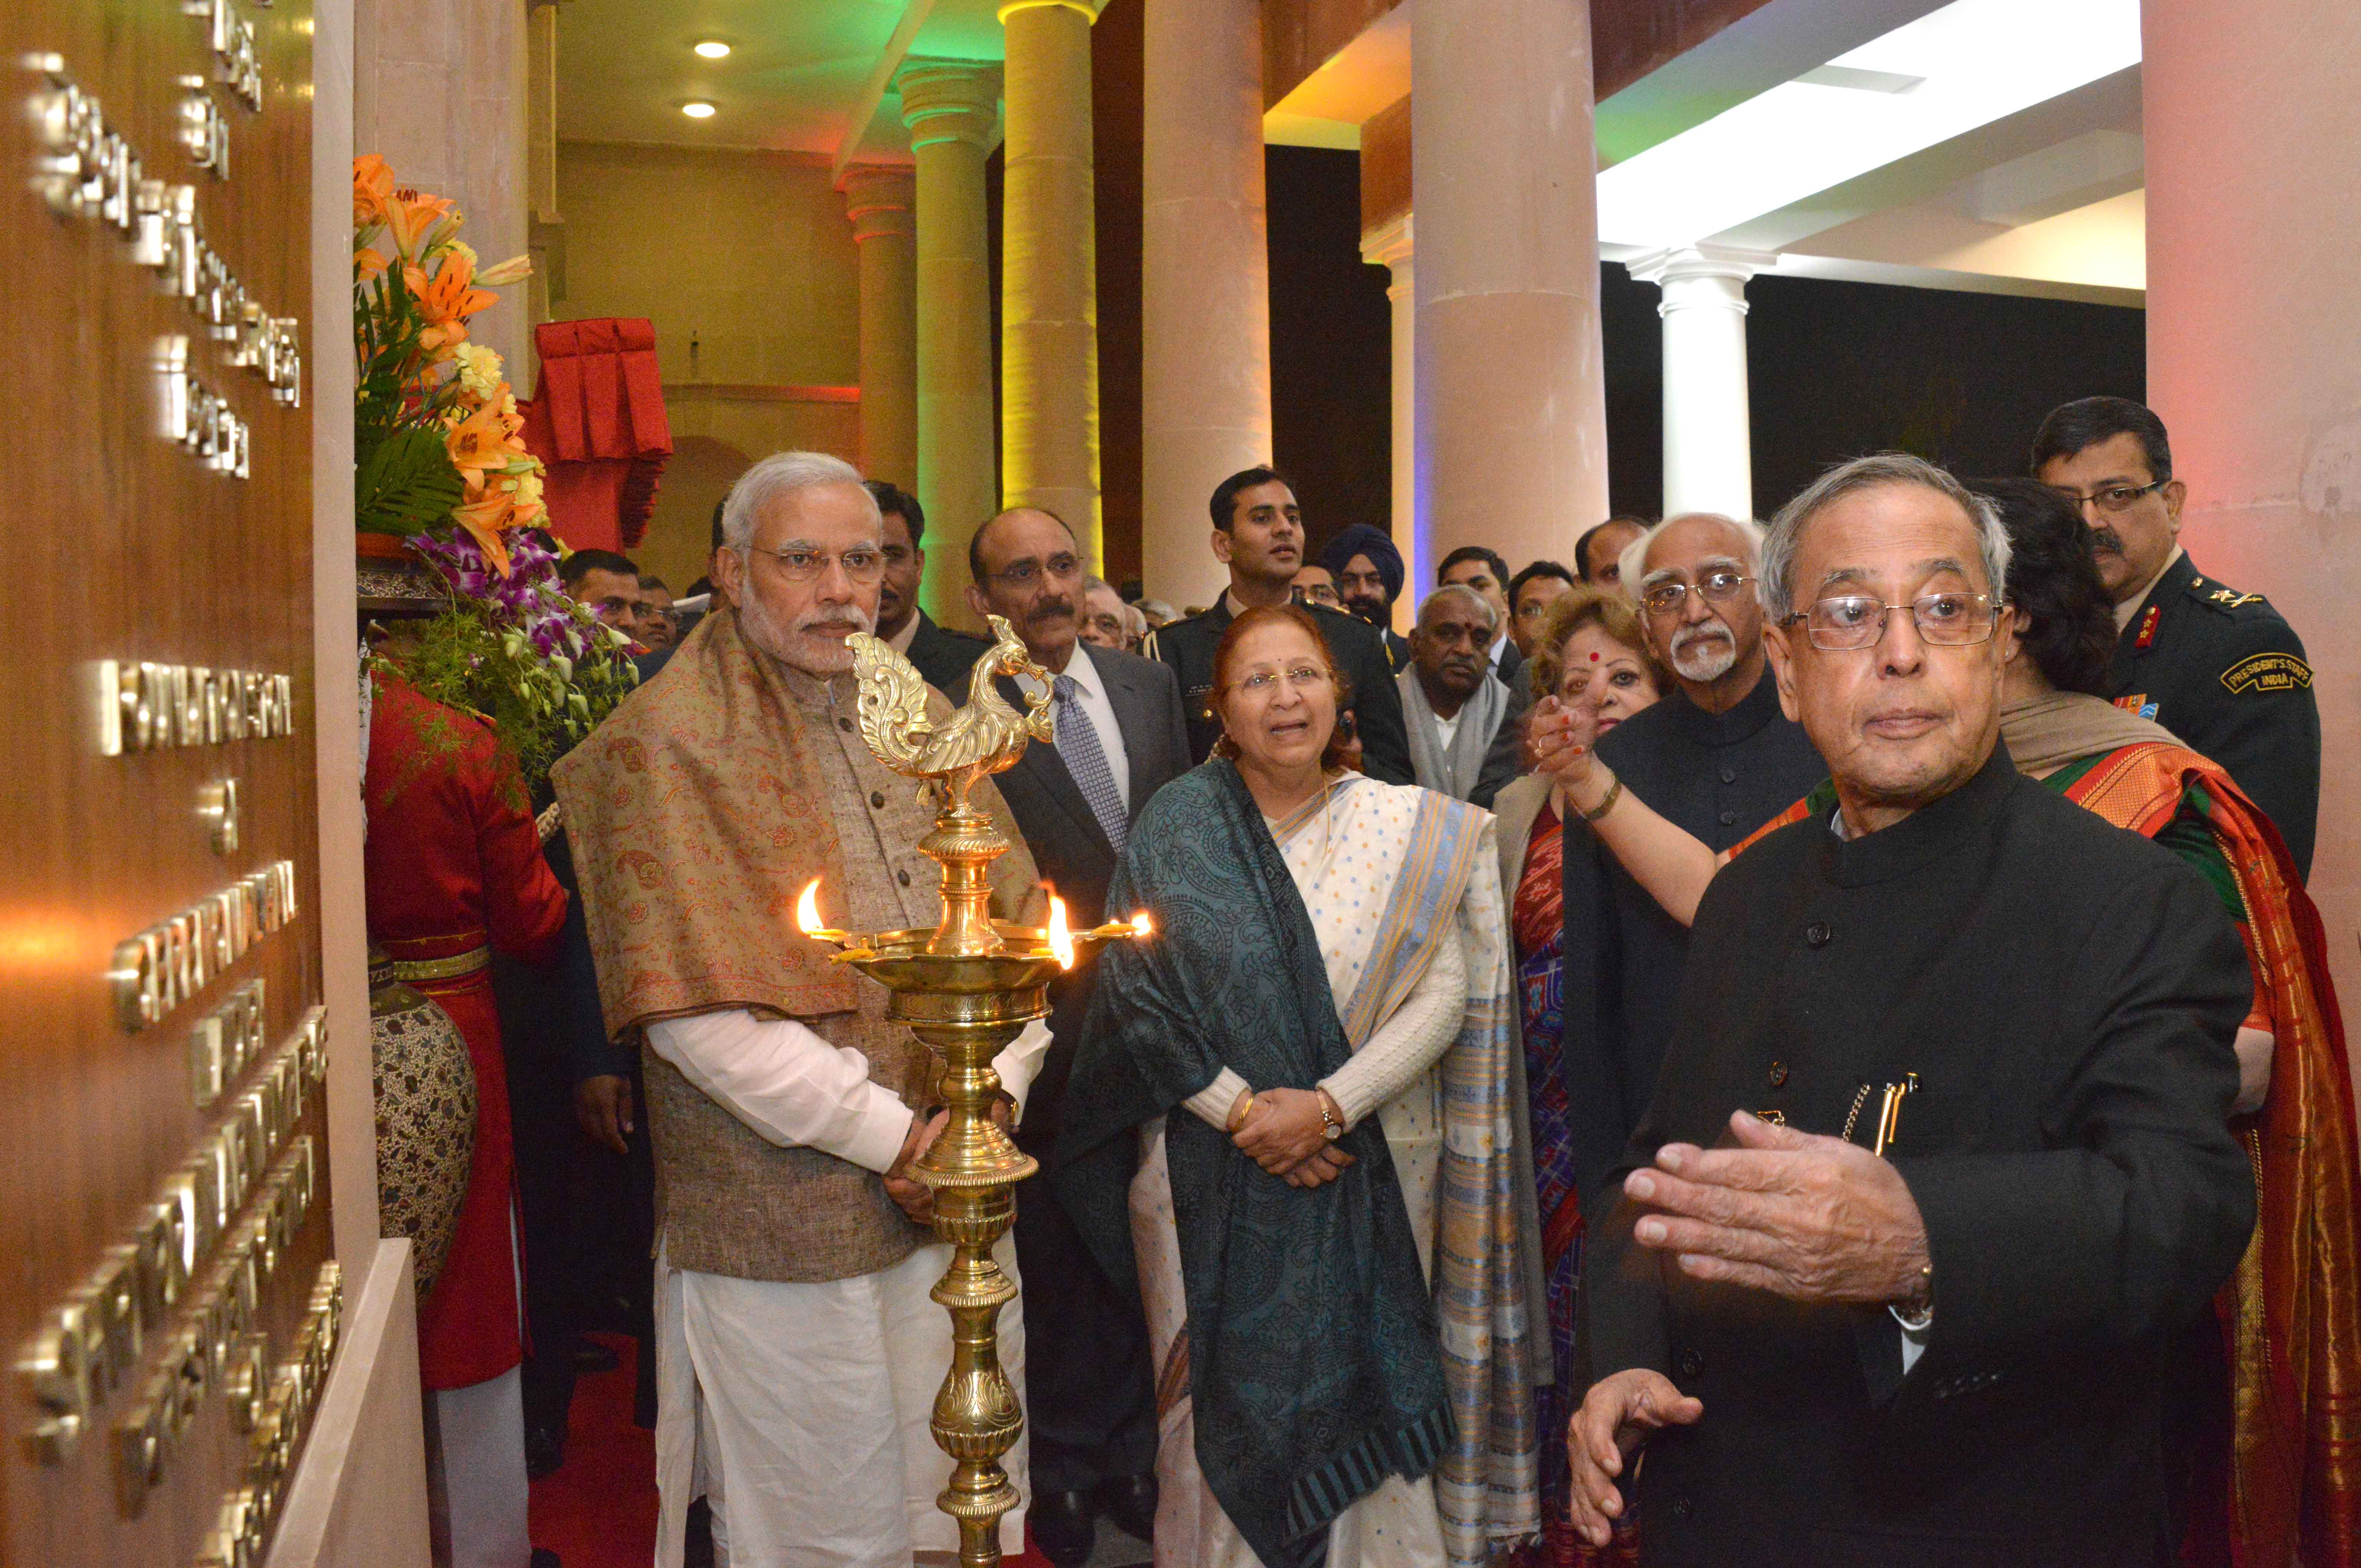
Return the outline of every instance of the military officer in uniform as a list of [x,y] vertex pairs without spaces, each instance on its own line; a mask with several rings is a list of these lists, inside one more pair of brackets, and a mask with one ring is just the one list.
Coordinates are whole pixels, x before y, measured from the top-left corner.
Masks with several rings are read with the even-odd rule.
[[[1302,564],[1304,534],[1299,505],[1290,487],[1273,469],[1259,466],[1231,476],[1216,488],[1211,499],[1213,554],[1230,569],[1231,586],[1212,609],[1150,632],[1142,648],[1143,655],[1162,660],[1174,670],[1182,692],[1192,763],[1202,763],[1222,731],[1212,710],[1213,654],[1225,628],[1247,608],[1289,603],[1293,576]],[[1351,690],[1344,710],[1352,718],[1362,751],[1362,772],[1391,784],[1414,783],[1400,696],[1381,630],[1357,618],[1314,604],[1308,606]]]
[[2166,727],[2191,748],[2221,763],[2273,821],[2301,872],[2308,876],[2315,837],[2321,761],[2321,721],[2302,643],[2290,624],[2258,595],[2238,591],[2203,575],[2177,541],[2187,487],[2173,476],[2167,430],[2150,409],[2123,398],[2092,397],[2063,405],[2048,415],[2034,440],[2033,475],[2075,501],[2091,528],[2102,578],[2115,600],[2119,639],[2111,669],[2117,702]]

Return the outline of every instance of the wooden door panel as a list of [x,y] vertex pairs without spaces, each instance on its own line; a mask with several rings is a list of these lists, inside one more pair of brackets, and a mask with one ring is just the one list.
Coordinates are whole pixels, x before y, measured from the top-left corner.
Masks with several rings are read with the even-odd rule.
[[[0,1540],[12,1564],[195,1563],[240,1486],[268,1497],[300,1445],[298,1415],[318,1380],[296,1364],[328,1253],[325,1128],[307,1027],[320,996],[311,665],[310,410],[292,401],[308,349],[311,71],[308,0],[14,0],[1,8],[0,225],[0,381],[11,593],[0,730],[0,1343],[16,1365],[0,1405]],[[115,1376],[76,1376],[72,1349],[116,1313]],[[225,1223],[203,1224],[226,1150],[250,1167]],[[202,1031],[222,1033],[223,1080],[201,1103]],[[251,1260],[252,1313],[225,1310],[247,1287],[216,1273],[230,1259]],[[236,845],[206,809],[235,781]],[[297,1225],[296,1170],[308,1139],[312,1177]]]

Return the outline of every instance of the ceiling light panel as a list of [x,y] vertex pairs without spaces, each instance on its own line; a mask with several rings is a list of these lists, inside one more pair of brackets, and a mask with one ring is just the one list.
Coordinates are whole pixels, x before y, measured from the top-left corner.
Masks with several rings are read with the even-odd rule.
[[712,117],[717,112],[716,105],[709,102],[701,100],[692,100],[681,104],[681,113],[689,118],[701,120]]
[[708,60],[719,60],[727,57],[732,52],[731,46],[724,41],[708,39],[695,44],[694,52],[700,57]]
[[2139,0],[1956,0],[1826,63],[1834,68],[1780,84],[1602,172],[1598,180],[1599,236],[1604,244],[1653,247],[1699,241],[2139,62]]

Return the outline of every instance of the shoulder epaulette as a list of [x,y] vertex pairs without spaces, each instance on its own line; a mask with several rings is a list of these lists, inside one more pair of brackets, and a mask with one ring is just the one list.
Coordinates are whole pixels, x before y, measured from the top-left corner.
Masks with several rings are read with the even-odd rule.
[[2228,614],[2250,605],[2268,604],[2263,595],[2245,593],[2205,578],[2201,575],[2192,579],[2187,589],[2189,596],[2222,613]]

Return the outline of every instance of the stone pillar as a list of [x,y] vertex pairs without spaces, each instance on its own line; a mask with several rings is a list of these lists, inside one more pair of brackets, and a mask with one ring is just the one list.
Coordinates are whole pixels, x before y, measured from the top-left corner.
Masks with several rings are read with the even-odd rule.
[[2361,616],[2354,612],[2353,586],[2361,575],[2361,293],[2352,287],[2352,256],[2361,248],[2361,107],[2349,88],[2361,68],[2361,12],[2300,0],[2148,0],[2143,7],[2147,211],[2148,400],[2170,431],[2175,476],[2189,486],[2181,540],[2206,576],[2268,597],[2304,640],[2321,713],[2324,751],[2316,850],[2309,887],[2325,919],[2332,971],[2348,1003],[2361,989],[2355,933],[2361,928]]
[[1627,264],[1632,279],[1659,285],[1663,339],[1663,517],[1701,510],[1748,519],[1754,514],[1751,471],[1751,433],[1745,330],[1745,283],[1758,271],[1776,264],[1775,254],[1691,244],[1652,252]]
[[1008,0],[998,8],[1005,36],[1005,173],[1003,228],[1002,504],[1041,507],[1068,522],[1094,570],[1102,566],[1091,29],[1096,15],[1096,0]]
[[[527,0],[451,0],[445,5],[421,5],[412,0],[357,0],[355,8],[355,151],[384,155],[400,183],[454,199],[467,222],[463,235],[487,267],[528,250]],[[527,367],[530,302],[524,287],[501,290],[501,302],[469,323],[470,339],[498,350],[520,378]],[[530,396],[531,385],[518,382],[520,396]]]
[[1156,0],[1146,7],[1143,134],[1143,573],[1148,593],[1180,607],[1212,604],[1228,576],[1210,553],[1208,499],[1221,478],[1271,459],[1270,371],[1259,0]]
[[1404,561],[1406,587],[1394,605],[1395,629],[1406,633],[1414,622],[1417,604],[1432,576],[1433,562],[1436,559],[1427,530],[1421,526],[1416,490],[1415,377],[1415,316],[1412,216],[1406,212],[1362,236],[1361,252],[1365,261],[1389,269],[1390,362],[1390,534]]
[[928,515],[928,562],[920,595],[923,607],[939,621],[966,629],[976,624],[961,591],[967,582],[966,544],[975,530],[997,510],[996,443],[990,341],[991,313],[983,166],[994,123],[999,84],[996,68],[962,61],[914,60],[896,81],[916,159],[916,338],[917,492]]
[[[527,242],[533,271],[523,291],[529,327],[552,320],[554,306],[565,300],[563,221],[557,195],[557,23],[560,0],[527,0]],[[533,396],[538,385],[537,355],[529,331],[525,340],[525,361],[511,367],[511,379],[523,397]]]
[[918,473],[915,175],[906,169],[867,167],[850,170],[842,192],[858,248],[860,290],[860,466],[864,477],[915,489]]
[[1412,20],[1412,204],[1418,226],[1415,352],[1418,506],[1439,552],[1477,542],[1495,547],[1515,568],[1538,556],[1561,557],[1580,531],[1608,516],[1607,454],[1598,295],[1589,7],[1562,0],[1460,0],[1418,6]]

